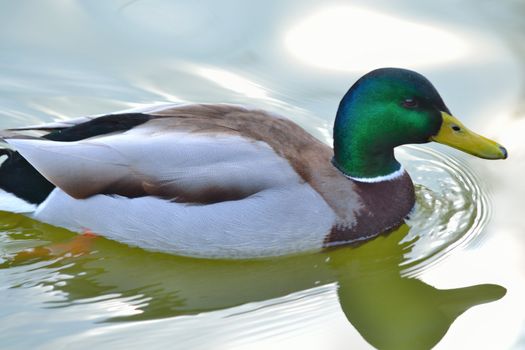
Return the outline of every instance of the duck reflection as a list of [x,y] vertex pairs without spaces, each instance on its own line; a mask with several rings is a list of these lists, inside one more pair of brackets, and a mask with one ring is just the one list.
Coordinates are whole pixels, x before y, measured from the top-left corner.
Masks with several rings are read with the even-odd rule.
[[[67,283],[41,281],[65,293],[67,299],[52,307],[64,307],[77,302],[97,302],[99,296],[114,295],[121,298],[141,296],[137,314],[108,319],[107,322],[156,319],[184,315],[188,315],[229,308],[247,303],[267,300],[330,283],[337,283],[337,292],[341,307],[348,320],[369,343],[378,349],[427,349],[437,344],[457,317],[473,306],[497,300],[505,294],[505,289],[497,285],[480,285],[444,290],[433,287],[416,278],[403,277],[401,265],[415,243],[402,241],[410,229],[405,225],[393,233],[379,237],[358,247],[344,247],[319,253],[262,260],[210,260],[186,258],[164,254],[147,252],[101,238],[94,244],[92,253],[74,257],[64,257],[49,263],[48,268],[60,268],[61,273],[67,276]],[[56,240],[72,234],[17,217],[16,225],[37,225],[37,231],[50,236],[38,238]],[[4,269],[22,262],[3,263]],[[26,235],[15,240],[35,239]]]
[[408,226],[405,225],[389,236],[380,238],[353,250],[352,257],[345,258],[339,251],[332,264],[337,276],[339,302],[348,320],[370,344],[379,349],[430,349],[440,341],[457,317],[473,306],[497,300],[505,295],[506,291],[502,286],[486,284],[446,290],[436,288],[416,278],[402,277],[400,264],[404,261],[403,255],[410,250],[411,243],[399,243],[408,232]]

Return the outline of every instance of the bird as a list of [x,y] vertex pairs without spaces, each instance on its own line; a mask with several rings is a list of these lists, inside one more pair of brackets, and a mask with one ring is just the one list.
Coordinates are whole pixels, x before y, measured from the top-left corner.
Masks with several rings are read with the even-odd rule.
[[365,74],[350,87],[339,104],[333,128],[333,148],[317,139],[291,120],[277,114],[252,107],[228,104],[167,104],[145,107],[140,110],[85,117],[40,125],[3,130],[0,135],[5,144],[0,153],[0,210],[22,213],[39,221],[78,232],[88,232],[143,249],[199,258],[237,259],[262,258],[322,250],[334,246],[360,243],[394,230],[402,224],[415,205],[414,185],[409,175],[395,157],[393,148],[405,144],[419,144],[435,141],[484,159],[506,159],[508,153],[503,146],[471,131],[453,116],[430,81],[419,73],[403,68],[379,68]]

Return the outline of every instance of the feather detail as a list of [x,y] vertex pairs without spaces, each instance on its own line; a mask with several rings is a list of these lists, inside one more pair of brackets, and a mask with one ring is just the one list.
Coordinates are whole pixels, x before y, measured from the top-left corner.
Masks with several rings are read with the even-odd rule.
[[255,142],[236,136],[220,137],[201,136],[174,132],[155,135],[145,138],[131,132],[82,141],[70,142],[58,142],[43,140],[8,140],[34,167],[52,183],[73,197],[79,199],[98,194],[112,194],[130,197],[149,195],[182,202],[195,203],[207,203],[244,198],[264,189],[292,183],[299,183],[300,179],[285,159],[280,157],[267,145],[261,142]]

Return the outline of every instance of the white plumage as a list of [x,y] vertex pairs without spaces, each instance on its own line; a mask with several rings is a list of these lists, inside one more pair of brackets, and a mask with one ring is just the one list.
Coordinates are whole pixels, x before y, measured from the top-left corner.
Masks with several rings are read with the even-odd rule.
[[321,249],[325,235],[329,231],[334,220],[334,214],[318,194],[306,184],[298,184],[292,187],[268,189],[241,201],[232,201],[203,205],[185,205],[153,197],[127,198],[119,196],[96,195],[84,200],[76,200],[60,190],[54,190],[50,196],[33,215],[36,219],[76,231],[80,231],[87,228],[108,238],[146,249],[173,253],[190,256],[222,258],[240,258],[273,256]]

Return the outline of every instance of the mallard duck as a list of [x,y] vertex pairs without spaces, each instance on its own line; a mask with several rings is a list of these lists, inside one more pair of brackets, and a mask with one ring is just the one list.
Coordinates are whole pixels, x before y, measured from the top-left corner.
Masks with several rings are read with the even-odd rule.
[[359,79],[344,96],[338,109],[334,127],[334,148],[329,147],[286,118],[262,110],[227,104],[202,104],[164,105],[133,112],[119,113],[4,131],[3,138],[10,147],[1,150],[0,184],[2,200],[0,209],[23,212],[38,220],[79,232],[89,231],[133,246],[188,256],[215,258],[244,258],[273,256],[317,250],[330,246],[367,240],[399,226],[415,205],[414,184],[394,155],[394,148],[398,145],[436,141],[486,159],[505,159],[508,151],[497,143],[474,133],[453,117],[433,85],[423,76],[413,71],[395,68],[382,68],[370,72]]

